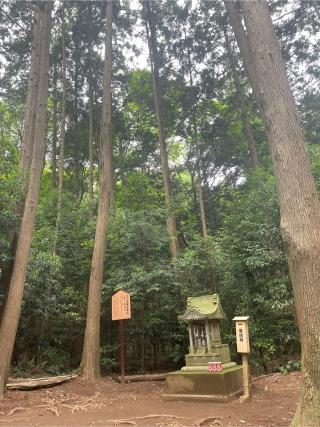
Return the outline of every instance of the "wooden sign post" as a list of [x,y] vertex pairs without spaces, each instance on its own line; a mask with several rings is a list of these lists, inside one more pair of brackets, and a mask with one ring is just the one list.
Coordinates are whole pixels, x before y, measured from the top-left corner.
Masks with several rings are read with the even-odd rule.
[[120,357],[121,379],[121,384],[124,384],[125,370],[125,364],[124,349],[125,345],[124,334],[124,319],[131,319],[131,307],[130,294],[125,291],[121,290],[117,292],[112,296],[112,320],[119,320],[120,344]]
[[248,323],[249,316],[239,316],[232,319],[236,322],[236,332],[237,350],[239,354],[240,352],[242,356],[243,374],[243,395],[239,398],[243,401],[250,397],[250,380],[249,365],[248,361],[249,357],[248,356],[250,352],[249,336],[249,332]]

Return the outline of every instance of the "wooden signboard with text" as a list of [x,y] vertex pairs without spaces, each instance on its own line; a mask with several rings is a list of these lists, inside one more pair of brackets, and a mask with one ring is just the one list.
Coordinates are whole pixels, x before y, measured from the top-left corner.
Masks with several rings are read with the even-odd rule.
[[128,292],[121,290],[117,291],[112,297],[112,320],[119,320],[120,344],[120,357],[121,379],[121,383],[124,384],[125,382],[125,354],[124,323],[124,319],[131,319],[131,306],[130,295]]
[[131,317],[131,306],[130,295],[127,291],[120,290],[112,296],[112,320],[121,320],[130,319]]

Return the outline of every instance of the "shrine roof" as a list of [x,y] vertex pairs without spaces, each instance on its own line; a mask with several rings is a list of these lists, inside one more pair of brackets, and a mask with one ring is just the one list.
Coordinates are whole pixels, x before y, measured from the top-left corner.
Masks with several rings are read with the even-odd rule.
[[226,318],[225,314],[221,306],[220,299],[217,293],[211,295],[207,295],[196,297],[189,297],[187,300],[187,308],[183,315],[179,316],[179,320],[215,319],[220,320]]

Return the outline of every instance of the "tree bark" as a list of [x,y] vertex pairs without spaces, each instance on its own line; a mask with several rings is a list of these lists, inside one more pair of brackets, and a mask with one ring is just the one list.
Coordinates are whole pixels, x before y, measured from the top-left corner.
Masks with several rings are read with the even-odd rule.
[[[32,45],[30,69],[24,121],[23,135],[22,137],[21,154],[19,166],[19,174],[23,181],[23,187],[26,193],[28,187],[34,140],[37,101],[39,82],[39,67],[41,43],[43,27],[42,16],[39,7],[36,7],[34,14],[33,38]],[[13,257],[7,261],[4,266],[0,281],[1,293],[6,297],[0,309],[0,320],[2,317],[4,308],[6,304],[7,294],[11,279],[14,263],[14,255],[16,251],[17,241],[18,237],[16,232],[12,232],[9,236],[10,245],[11,245],[10,251]],[[17,218],[22,218],[25,198],[24,194],[22,199],[17,202],[16,209]]]
[[247,35],[242,23],[242,18],[240,12],[235,4],[234,0],[223,0],[226,7],[230,21],[232,27],[240,50],[244,65],[245,70],[252,88],[259,110],[261,112],[260,100],[260,96],[255,77],[256,72],[255,70],[255,66],[252,60],[252,54],[251,54]]
[[[73,114],[74,129],[73,133],[74,155],[74,192],[78,199],[81,200],[81,196],[83,192],[81,174],[81,167],[80,154],[79,139],[80,139],[78,126],[79,120],[79,80],[80,73],[79,71],[81,66],[80,59],[80,40],[78,35],[76,33],[74,43],[74,55],[75,59],[74,70],[74,101]],[[76,2],[77,10],[76,20],[78,21],[79,19],[81,3]],[[77,25],[77,22],[74,24]]]
[[64,163],[65,141],[66,112],[66,61],[65,38],[65,13],[64,6],[62,6],[62,37],[61,41],[62,45],[62,89],[61,112],[61,120],[60,143],[59,163],[58,178],[58,196],[57,211],[55,231],[53,253],[56,254],[58,238],[61,220],[62,200],[63,195],[64,177]]
[[53,105],[52,110],[53,108],[52,125],[52,142],[51,165],[51,170],[52,186],[55,188],[57,184],[57,68],[55,64],[54,68],[53,85],[54,86],[53,91]]
[[208,237],[208,232],[206,218],[205,208],[203,196],[203,191],[200,174],[199,174],[196,181],[197,185],[197,193],[199,202],[200,214],[202,231],[203,237],[206,238]]
[[[40,61],[43,31],[43,16],[38,5],[35,11],[34,21],[33,36],[30,70],[28,88],[25,113],[23,137],[22,147],[19,168],[20,175],[22,175],[24,179],[24,186],[26,190],[28,189],[29,177],[32,160],[35,132],[35,128],[37,109],[37,104],[39,85],[39,79]],[[20,212],[22,216],[23,206],[22,205]]]
[[172,211],[173,209],[173,204],[172,189],[165,136],[162,112],[162,104],[160,87],[159,66],[156,32],[156,28],[154,20],[154,14],[152,10],[152,5],[150,0],[144,0],[143,4],[145,12],[147,35],[153,83],[154,101],[158,128],[160,151],[161,163],[163,178],[165,198],[166,215],[167,233],[168,231],[170,253],[173,258],[177,256],[179,249],[177,235],[176,219]]
[[249,44],[256,71],[254,84],[258,88],[261,101],[262,114],[267,134],[273,164],[280,209],[282,236],[287,250],[290,277],[292,282],[296,311],[301,340],[302,354],[302,387],[300,403],[292,424],[296,426],[319,426],[320,412],[320,292],[319,284],[320,280],[320,248],[320,204],[306,149],[303,132],[299,123],[298,113],[290,87],[284,63],[268,9],[267,4],[264,0],[248,1],[241,0],[241,6],[243,11]]
[[[208,238],[208,233],[207,226],[205,206],[203,196],[202,182],[200,162],[201,156],[201,152],[198,139],[198,131],[196,110],[197,108],[196,100],[194,100],[191,116],[193,131],[191,131],[192,137],[193,142],[195,146],[196,160],[196,195],[195,199],[198,199],[199,203],[200,218],[201,224],[202,234],[204,238]],[[192,69],[191,54],[190,50],[188,47],[188,55],[189,77],[190,87],[192,91],[194,86],[193,83]]]
[[100,376],[100,328],[101,294],[104,268],[105,250],[105,243],[108,226],[112,181],[112,145],[111,122],[111,89],[112,67],[112,10],[113,2],[108,0],[106,8],[105,59],[101,127],[101,143],[99,189],[100,190],[96,229],[89,288],[87,316],[81,367],[82,376],[91,380],[97,380]]
[[89,205],[92,210],[93,200],[93,98],[92,87],[91,76],[89,76],[88,78],[88,82],[89,110],[89,160],[88,183],[88,191]]
[[245,101],[245,97],[236,66],[235,59],[231,50],[229,38],[226,30],[224,27],[224,32],[227,52],[229,59],[236,90],[236,94],[237,102],[239,106],[241,117],[243,124],[248,143],[248,148],[251,165],[254,170],[259,166],[259,161],[257,149],[257,145],[254,137],[253,130],[250,123],[246,105]]
[[29,253],[31,245],[34,223],[39,196],[40,188],[40,182],[42,170],[45,145],[45,128],[47,104],[48,80],[50,36],[51,30],[51,16],[52,2],[43,2],[40,6],[40,12],[43,17],[43,31],[41,51],[38,98],[36,111],[37,111],[32,161],[27,195],[17,245],[15,260],[6,304],[3,315],[0,331],[0,396],[3,396],[11,359],[14,344],[19,320],[20,313]]

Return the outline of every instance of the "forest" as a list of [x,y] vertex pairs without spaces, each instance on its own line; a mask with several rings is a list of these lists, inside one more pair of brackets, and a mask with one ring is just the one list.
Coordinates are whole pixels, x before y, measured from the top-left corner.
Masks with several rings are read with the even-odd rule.
[[207,0],[17,1],[1,0],[0,30],[0,396],[4,391],[8,375],[22,377],[78,373],[91,381],[119,372],[119,325],[111,320],[111,296],[122,288],[131,294],[132,318],[125,323],[127,373],[166,372],[181,367],[189,343],[185,326],[178,321],[189,297],[218,293],[227,318],[222,325],[222,339],[230,345],[232,358],[238,361],[233,316],[250,315],[251,372],[265,374],[303,369],[303,396],[293,425],[317,426],[320,419],[320,331],[319,242],[320,130],[319,57],[320,3],[310,0]]

